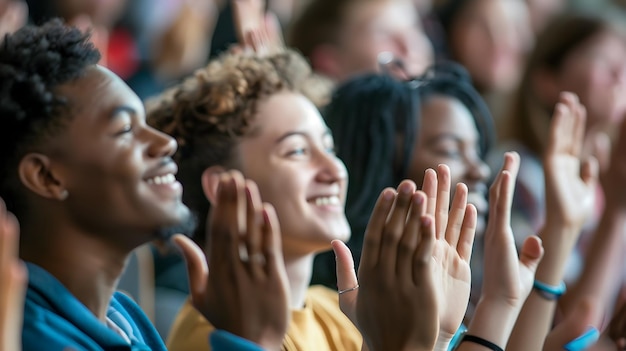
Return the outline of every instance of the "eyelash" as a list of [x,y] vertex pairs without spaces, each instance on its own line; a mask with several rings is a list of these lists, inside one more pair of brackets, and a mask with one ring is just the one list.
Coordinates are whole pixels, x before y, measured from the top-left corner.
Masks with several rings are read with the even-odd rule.
[[133,126],[130,124],[125,124],[121,131],[116,134],[119,135],[123,135],[129,133],[133,131]]

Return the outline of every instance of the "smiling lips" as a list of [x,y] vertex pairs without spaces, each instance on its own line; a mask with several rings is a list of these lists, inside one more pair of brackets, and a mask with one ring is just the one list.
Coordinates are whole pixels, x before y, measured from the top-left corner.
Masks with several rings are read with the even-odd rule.
[[176,182],[176,178],[173,173],[169,173],[169,174],[162,175],[149,178],[145,181],[149,184],[163,185],[167,185],[172,184]]
[[325,196],[321,197],[317,197],[311,200],[316,206],[338,206],[341,204],[340,200],[338,196]]

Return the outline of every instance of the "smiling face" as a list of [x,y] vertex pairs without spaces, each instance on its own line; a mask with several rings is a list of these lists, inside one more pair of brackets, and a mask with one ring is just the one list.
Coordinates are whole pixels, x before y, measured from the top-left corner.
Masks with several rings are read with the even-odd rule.
[[283,236],[283,244],[285,256],[305,255],[329,249],[331,239],[339,239],[345,241],[349,238],[350,230],[344,211],[345,198],[347,187],[347,172],[344,165],[334,154],[334,144],[331,134],[315,106],[305,97],[297,93],[281,92],[259,102],[253,129],[250,134],[242,139],[238,148],[240,166],[245,176],[257,183],[263,201],[271,203],[276,209]]
[[60,136],[51,141],[46,149],[51,160],[52,170],[69,194],[63,203],[72,222],[84,230],[108,239],[125,247],[133,247],[151,240],[156,233],[163,228],[180,224],[189,217],[189,211],[181,202],[182,187],[174,178],[177,168],[170,156],[176,151],[176,143],[172,138],[146,125],[143,104],[121,79],[109,71],[98,66],[87,69],[82,77],[57,89],[59,95],[66,96],[73,116]]
[[424,101],[421,111],[421,123],[418,137],[413,151],[413,155],[409,169],[408,176],[419,184],[423,181],[424,171],[429,168],[436,169],[436,165],[443,164],[449,165],[452,185],[461,182],[467,184],[469,191],[468,202],[474,204],[478,211],[477,235],[483,234],[486,224],[486,217],[488,209],[486,198],[487,190],[486,182],[490,174],[489,168],[482,160],[479,155],[479,135],[473,118],[469,110],[458,99],[442,96],[433,96]]

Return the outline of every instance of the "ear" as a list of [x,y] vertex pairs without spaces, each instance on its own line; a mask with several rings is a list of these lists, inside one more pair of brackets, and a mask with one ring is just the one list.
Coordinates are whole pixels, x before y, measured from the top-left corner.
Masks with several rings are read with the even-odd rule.
[[23,157],[18,166],[18,172],[20,180],[25,187],[43,198],[62,201],[68,196],[68,192],[59,174],[56,174],[52,168],[52,163],[48,157],[44,155],[36,153],[30,153]]
[[337,48],[329,44],[322,44],[313,49],[310,57],[311,65],[315,71],[336,80],[341,79],[343,75],[338,58]]
[[219,183],[219,175],[227,170],[221,166],[212,166],[204,170],[201,177],[201,182],[204,194],[211,204],[215,204],[216,202],[218,185]]
[[532,75],[531,80],[533,90],[535,91],[537,96],[541,97],[542,103],[550,101],[558,101],[561,90],[558,83],[558,78],[556,74],[550,70],[545,68],[540,68]]

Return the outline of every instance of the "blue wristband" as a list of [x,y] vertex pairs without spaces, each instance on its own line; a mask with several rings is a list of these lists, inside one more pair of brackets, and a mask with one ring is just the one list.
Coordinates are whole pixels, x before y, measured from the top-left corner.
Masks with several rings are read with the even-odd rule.
[[543,283],[535,279],[533,287],[540,295],[546,299],[551,300],[556,300],[562,296],[566,291],[566,286],[564,282],[561,282],[559,286],[554,286]]
[[589,327],[584,334],[571,341],[564,345],[564,350],[571,351],[583,351],[596,343],[600,335],[598,330],[594,327]]

